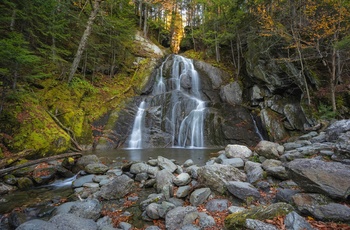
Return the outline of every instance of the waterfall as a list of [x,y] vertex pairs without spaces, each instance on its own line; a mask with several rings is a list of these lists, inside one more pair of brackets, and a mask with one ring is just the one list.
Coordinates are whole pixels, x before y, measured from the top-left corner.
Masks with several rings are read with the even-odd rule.
[[145,104],[147,104],[143,101],[142,101],[139,106],[138,109],[137,114],[136,114],[133,127],[130,140],[129,143],[129,148],[137,149],[142,148],[142,135],[143,117],[145,109]]
[[[204,147],[204,133],[205,101],[202,100],[200,91],[201,87],[200,78],[198,73],[195,69],[192,60],[178,55],[169,55],[157,70],[154,81],[152,93],[144,97],[145,102],[141,103],[134,121],[133,129],[129,143],[129,148],[143,148],[159,146],[161,142],[163,146],[198,148]],[[147,119],[152,118],[153,120],[142,122],[146,105],[147,103]],[[146,123],[145,127],[141,128],[143,123]],[[171,59],[173,65],[169,65]],[[145,139],[141,141],[141,136]]]
[[254,125],[255,131],[258,136],[260,139],[260,140],[264,140],[263,136],[260,131],[258,127],[255,119],[253,115],[251,113],[251,117]]
[[[204,147],[203,128],[204,124],[205,102],[200,99],[200,81],[198,73],[195,69],[192,60],[176,55],[173,62],[171,81],[173,82],[173,88],[175,95],[180,92],[182,96],[182,100],[178,101],[178,96],[173,96],[172,99],[172,116],[171,121],[173,126],[173,146],[184,147]],[[180,116],[173,116],[180,108],[182,108]],[[181,124],[177,129],[176,125],[177,123]]]

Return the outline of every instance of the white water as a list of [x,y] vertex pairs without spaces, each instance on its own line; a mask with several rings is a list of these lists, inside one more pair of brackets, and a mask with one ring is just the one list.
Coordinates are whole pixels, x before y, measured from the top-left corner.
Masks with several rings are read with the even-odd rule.
[[[149,136],[144,132],[153,128],[162,130],[165,135],[169,135],[172,147],[177,147],[200,148],[204,147],[204,125],[205,103],[200,96],[200,79],[198,73],[195,69],[192,60],[178,55],[174,55],[168,57],[162,64],[158,70],[153,88],[152,95],[146,98],[148,107],[147,109],[160,111],[156,114],[159,127],[144,127],[143,116],[145,109],[146,103],[142,102],[139,107],[136,115],[132,132],[128,147],[138,149],[143,148],[142,143],[146,143],[142,139],[142,134],[148,141]],[[169,57],[173,57],[173,61],[170,78],[163,76],[164,65],[168,61]]]
[[136,149],[142,148],[142,139],[143,121],[143,117],[145,109],[145,103],[146,102],[142,101],[139,106],[134,122],[133,128],[130,141],[129,142],[129,148]]
[[254,118],[252,114],[251,116],[254,126],[256,134],[259,136],[260,140],[264,140],[264,139],[260,131]]
[[[179,130],[175,130],[173,134],[178,136],[177,143],[173,142],[173,146],[186,147],[204,147],[204,136],[203,134],[204,124],[205,102],[200,99],[200,94],[199,90],[200,86],[200,81],[198,73],[195,69],[192,60],[185,58],[181,56],[174,56],[174,62],[172,72],[172,80],[175,84],[175,89],[180,91],[184,95],[183,100],[179,103],[184,103],[185,99],[189,105],[189,101],[193,102],[193,107],[187,115],[185,110],[181,112],[184,114],[182,121],[181,122],[181,117],[175,117],[175,119],[180,120],[180,125]],[[189,91],[181,87],[181,82],[185,77],[190,78],[191,82],[191,87]],[[176,110],[178,106],[174,106],[173,110]],[[176,125],[176,120],[171,121]],[[175,100],[173,103],[177,103]]]

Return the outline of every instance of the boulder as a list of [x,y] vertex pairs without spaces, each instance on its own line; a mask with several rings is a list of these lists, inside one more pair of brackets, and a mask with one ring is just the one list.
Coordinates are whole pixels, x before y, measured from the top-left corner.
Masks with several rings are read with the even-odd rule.
[[277,230],[279,229],[275,226],[271,224],[268,224],[262,221],[253,219],[246,219],[245,226],[247,229],[256,230]]
[[263,178],[263,174],[264,172],[262,168],[260,163],[256,163],[251,161],[247,161],[245,164],[245,165],[244,169],[247,175],[247,181],[250,183],[254,183],[262,179]]
[[100,162],[99,158],[95,155],[85,155],[81,157],[77,160],[76,165],[80,170],[84,170],[84,169],[88,164],[99,163],[100,163]]
[[87,173],[92,174],[102,174],[108,171],[109,167],[101,163],[93,163],[91,164],[86,165],[84,169]]
[[211,199],[206,203],[206,207],[207,211],[212,212],[221,212],[227,210],[228,208],[229,201],[225,199]]
[[228,191],[233,195],[238,198],[245,201],[247,198],[252,197],[255,199],[259,199],[260,198],[260,194],[258,190],[252,185],[250,183],[237,181],[230,181],[229,183],[228,181],[227,187]]
[[73,214],[60,214],[51,218],[49,222],[57,226],[58,229],[62,229],[71,230],[76,229],[93,230],[98,230],[97,223],[91,219],[87,219],[79,217]]
[[235,82],[228,84],[224,86],[221,86],[220,92],[220,96],[223,102],[225,102],[232,105],[240,105],[242,102],[242,90],[238,82],[236,80]]
[[160,217],[159,210],[161,207],[161,205],[156,203],[153,203],[149,204],[146,208],[146,212],[147,216],[154,220],[159,219]]
[[222,194],[226,192],[227,190],[226,185],[228,181],[246,181],[246,175],[243,173],[238,169],[230,165],[225,165],[216,164],[212,165],[209,165],[203,166],[198,169],[198,181],[202,184],[217,192]]
[[189,174],[187,173],[183,173],[179,174],[179,175],[175,177],[173,181],[175,185],[180,186],[187,185],[191,180],[191,178]]
[[22,190],[26,190],[34,186],[34,184],[33,182],[30,178],[26,177],[20,177],[22,178],[18,178],[17,183],[18,188]]
[[278,160],[270,159],[266,159],[262,164],[263,169],[268,173],[266,174],[279,179],[285,180],[289,178],[289,176],[287,172],[285,167],[284,167],[282,162]]
[[186,197],[189,193],[191,189],[191,187],[187,185],[185,186],[183,186],[179,187],[176,193],[176,197],[181,198],[182,198]]
[[300,229],[307,230],[313,230],[314,228],[302,217],[294,211],[292,212],[290,212],[285,218],[284,223],[286,227],[287,230],[302,230]]
[[225,149],[225,154],[227,158],[240,158],[244,159],[248,158],[252,156],[252,151],[247,147],[243,145],[238,145],[234,144],[236,145],[227,145]]
[[343,222],[348,223],[350,222],[350,208],[346,205],[341,204],[337,203],[328,203],[330,204],[316,206],[313,211],[312,215],[317,219],[323,221]]
[[230,158],[228,159],[223,159],[221,163],[221,164],[235,166],[233,167],[240,168],[244,167],[244,161],[240,158]]
[[312,215],[316,206],[325,205],[331,202],[331,200],[327,197],[321,194],[313,193],[299,193],[292,196],[292,201],[296,207],[297,210],[301,213],[307,215]]
[[71,213],[79,217],[85,218],[88,219],[92,219],[96,221],[100,216],[100,213],[102,209],[102,205],[101,204],[98,200],[94,199],[88,199],[81,202],[75,202],[75,204],[70,208],[69,213]]
[[327,136],[327,141],[329,141],[333,142],[337,140],[339,138],[340,134],[350,131],[350,120],[339,120],[330,125],[325,131],[325,132]]
[[201,189],[196,189],[195,191],[191,193],[190,198],[190,203],[194,206],[198,206],[206,201],[210,194],[211,194],[211,190],[208,188],[199,188]]
[[172,195],[172,181],[173,181],[175,177],[169,170],[165,169],[163,169],[156,174],[156,189],[158,193],[163,193],[166,199],[170,198]]
[[6,194],[10,192],[11,191],[17,190],[16,189],[16,187],[2,183],[0,183],[0,195]]
[[169,230],[175,230],[182,229],[182,227],[193,223],[194,220],[198,218],[198,212],[196,207],[191,206],[188,206],[184,207],[177,207],[169,211],[166,216],[165,221],[166,229]]
[[199,215],[199,223],[200,229],[204,229],[212,227],[216,225],[216,223],[213,217],[203,212],[200,212]]
[[158,164],[161,169],[165,169],[171,172],[172,174],[177,168],[177,166],[170,160],[161,156],[158,156]]
[[284,147],[283,146],[273,142],[263,140],[259,142],[255,148],[255,151],[258,155],[263,156],[268,159],[279,159],[280,155],[282,155],[284,151]]
[[95,175],[91,175],[93,174],[89,175],[88,175],[80,177],[73,181],[72,185],[74,189],[75,188],[81,187],[84,185],[82,184],[93,182],[93,179]]
[[349,199],[350,193],[350,165],[346,165],[341,163],[335,162],[327,162],[319,160],[309,159],[297,159],[288,163],[286,167],[292,180],[296,182],[303,189],[308,192],[322,193],[336,199]]
[[125,196],[128,193],[132,191],[134,181],[124,174],[113,179],[108,183],[102,186],[98,195],[98,196],[108,200],[121,198]]
[[34,180],[36,184],[44,184],[48,182],[54,178],[56,174],[57,171],[55,167],[51,166],[50,167],[40,168],[35,168],[32,175],[32,179]]
[[230,230],[237,229],[242,229],[246,226],[245,225],[247,219],[252,219],[261,220],[272,219],[275,217],[288,214],[294,210],[292,206],[286,203],[275,203],[268,206],[259,206],[244,210],[240,212],[233,213],[229,215],[225,218],[225,225],[226,229]]
[[58,229],[55,224],[43,220],[37,219],[32,219],[34,220],[30,220],[26,222],[25,222],[16,228],[16,230],[58,230]]

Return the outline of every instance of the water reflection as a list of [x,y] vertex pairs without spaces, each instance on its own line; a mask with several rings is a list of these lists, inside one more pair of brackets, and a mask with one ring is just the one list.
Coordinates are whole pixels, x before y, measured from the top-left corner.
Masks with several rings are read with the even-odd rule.
[[158,156],[162,156],[171,159],[176,159],[177,163],[182,164],[188,159],[192,159],[197,166],[202,166],[216,153],[223,149],[199,148],[153,148],[151,149],[124,149],[102,150],[97,150],[90,152],[86,152],[86,154],[95,154],[106,164],[124,160],[137,161],[146,161],[152,158],[157,158]]

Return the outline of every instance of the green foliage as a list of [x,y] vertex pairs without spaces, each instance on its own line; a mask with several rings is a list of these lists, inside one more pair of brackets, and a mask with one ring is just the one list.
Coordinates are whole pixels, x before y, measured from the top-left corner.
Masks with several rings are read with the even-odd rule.
[[333,111],[332,107],[324,104],[322,103],[321,102],[318,108],[318,112],[321,119],[329,120],[332,119],[336,118],[337,114],[337,113]]
[[350,36],[346,36],[345,38],[339,41],[335,44],[336,49],[339,50],[350,49]]

